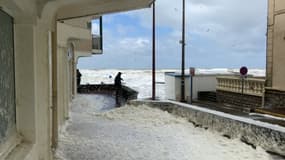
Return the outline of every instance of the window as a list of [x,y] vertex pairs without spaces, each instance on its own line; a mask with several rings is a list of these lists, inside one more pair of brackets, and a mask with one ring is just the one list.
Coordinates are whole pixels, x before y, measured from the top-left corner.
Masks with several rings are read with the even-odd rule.
[[93,54],[102,54],[103,46],[103,36],[102,29],[103,31],[102,26],[102,17],[100,17],[100,18],[92,20],[92,44]]
[[0,67],[0,144],[3,144],[7,138],[15,132],[16,132],[16,117],[15,96],[15,82],[14,59],[14,51],[13,28],[13,18],[4,12],[0,10]]

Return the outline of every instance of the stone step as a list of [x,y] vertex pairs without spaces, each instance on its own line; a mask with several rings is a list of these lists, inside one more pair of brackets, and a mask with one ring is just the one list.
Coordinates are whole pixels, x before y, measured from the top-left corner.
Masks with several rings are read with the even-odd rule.
[[267,108],[269,109],[265,108],[257,108],[259,109],[255,109],[255,112],[259,113],[266,114],[278,117],[285,118],[285,108],[273,108],[271,109]]

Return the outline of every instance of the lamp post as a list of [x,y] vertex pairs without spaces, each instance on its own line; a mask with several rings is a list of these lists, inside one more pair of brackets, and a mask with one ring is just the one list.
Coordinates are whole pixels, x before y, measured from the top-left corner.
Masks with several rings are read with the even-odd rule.
[[181,72],[181,100],[179,101],[184,102],[185,102],[185,0],[183,0],[182,13],[182,38],[181,42],[182,46],[182,55]]
[[156,90],[155,82],[156,80],[156,76],[155,72],[156,68],[156,61],[155,46],[155,0],[153,3],[153,30],[152,39],[153,43],[152,48],[153,46],[152,51],[152,55],[153,53],[152,58],[152,100],[155,100],[156,94],[155,96]]

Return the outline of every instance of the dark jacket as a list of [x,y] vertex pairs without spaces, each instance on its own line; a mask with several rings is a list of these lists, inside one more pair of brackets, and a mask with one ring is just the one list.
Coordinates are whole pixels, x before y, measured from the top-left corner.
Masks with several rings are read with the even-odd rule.
[[121,87],[122,85],[121,84],[121,80],[123,80],[121,77],[121,72],[120,72],[116,75],[115,79],[114,84],[116,87]]

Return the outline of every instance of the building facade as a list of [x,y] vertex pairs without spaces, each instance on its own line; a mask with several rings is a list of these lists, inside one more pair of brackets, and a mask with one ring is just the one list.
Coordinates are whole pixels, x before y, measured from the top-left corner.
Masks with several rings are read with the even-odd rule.
[[276,108],[285,108],[285,62],[285,22],[285,0],[268,0],[268,18],[267,41],[267,47],[266,78],[265,101],[265,107]]
[[17,160],[49,160],[53,159],[52,152],[56,147],[58,133],[61,127],[69,116],[69,105],[76,92],[76,82],[75,78],[77,61],[78,57],[89,56],[92,54],[92,37],[90,28],[87,24],[94,18],[107,13],[117,12],[149,7],[153,0],[1,0],[0,3],[0,101],[0,159]]

